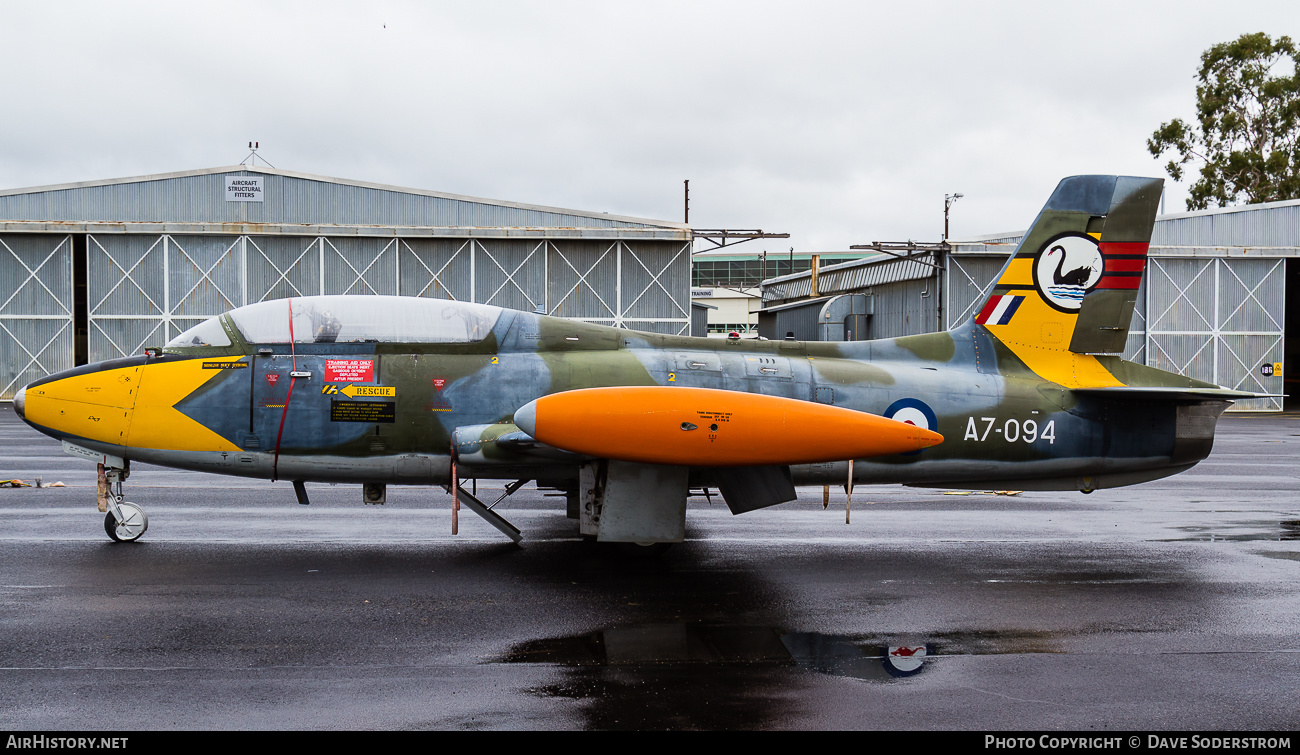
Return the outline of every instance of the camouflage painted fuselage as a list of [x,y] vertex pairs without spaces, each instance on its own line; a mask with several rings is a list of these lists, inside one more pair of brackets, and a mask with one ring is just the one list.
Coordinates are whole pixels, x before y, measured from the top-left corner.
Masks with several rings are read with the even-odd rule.
[[[272,479],[427,484],[462,478],[530,479],[574,492],[582,475],[594,476],[581,489],[601,489],[606,462],[637,463],[639,459],[583,456],[600,442],[561,448],[544,445],[514,424],[517,414],[535,416],[529,404],[554,393],[615,386],[660,386],[653,401],[670,408],[691,387],[793,399],[782,416],[800,417],[800,407],[819,403],[907,422],[943,434],[943,443],[907,453],[852,460],[831,453],[823,463],[754,465],[755,487],[745,490],[746,475],[683,459],[673,471],[621,466],[613,474],[620,482],[648,473],[666,510],[683,512],[686,485],[719,485],[734,511],[749,510],[738,498],[756,492],[760,507],[792,498],[793,484],[834,484],[863,483],[1085,490],[1136,483],[1183,471],[1210,453],[1216,419],[1232,399],[1251,396],[1106,355],[1123,350],[1163,183],[1157,179],[1082,175],[1062,180],[972,318],[949,332],[854,343],[703,339],[643,333],[474,304],[393,297],[307,297],[248,305],[187,331],[159,355],[104,362],[51,376],[28,386],[14,402],[26,421],[48,434],[100,453],[188,469]],[[592,439],[626,437],[629,414],[609,405],[608,420],[591,423]],[[609,402],[608,393],[594,392],[591,400]],[[628,508],[644,504],[625,492]]]
[[[640,333],[504,309],[486,339],[467,344],[249,344],[227,323],[233,342],[228,348],[173,348],[165,355],[108,361],[51,376],[26,387],[25,418],[43,432],[95,450],[135,460],[200,471],[266,478],[423,484],[448,482],[452,440],[456,430],[464,477],[530,479],[557,484],[576,478],[579,459],[551,449],[495,441],[519,430],[511,423],[515,410],[532,400],[557,391],[620,385],[692,386],[773,395],[887,416],[928,411],[946,442],[923,451],[855,462],[855,482],[954,486],[1089,489],[1154,479],[1183,470],[1208,454],[1221,401],[1152,402],[1083,396],[1036,375],[982,327],[972,324],[948,332],[869,342],[845,343],[703,339]],[[1107,356],[1099,361],[1127,385],[1214,388],[1210,385]],[[841,484],[847,480],[847,461],[793,467],[795,484]],[[33,413],[40,395],[59,401],[58,415]],[[707,469],[695,471],[694,482],[709,485]],[[311,377],[291,379],[294,366]]]

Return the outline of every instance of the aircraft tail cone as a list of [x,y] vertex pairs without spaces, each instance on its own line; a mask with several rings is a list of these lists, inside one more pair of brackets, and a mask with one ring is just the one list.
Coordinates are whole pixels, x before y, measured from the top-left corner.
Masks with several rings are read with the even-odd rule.
[[741,466],[815,463],[900,454],[922,450],[944,442],[941,434],[880,416],[827,405],[780,397],[710,389],[656,386],[581,389],[549,395],[529,403],[515,412],[514,423],[537,440],[555,447],[592,456],[636,462],[696,466]]

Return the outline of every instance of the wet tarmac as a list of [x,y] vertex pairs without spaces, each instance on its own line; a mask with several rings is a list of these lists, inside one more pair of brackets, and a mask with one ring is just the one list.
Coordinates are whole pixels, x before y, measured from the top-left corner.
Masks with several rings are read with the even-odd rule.
[[94,471],[0,407],[0,477],[65,482],[67,487],[0,489],[0,721],[9,729],[850,729],[1295,730],[1300,722],[1300,416],[1232,416],[1222,421],[1214,455],[1188,473],[1155,483],[1096,493],[947,494],[894,487],[856,489],[848,526],[841,489],[823,511],[821,489],[802,490],[800,502],[734,517],[718,501],[691,500],[687,541],[655,559],[581,541],[560,500],[527,488],[497,507],[526,534],[519,548],[464,510],[459,537],[450,536],[449,496],[437,488],[389,488],[386,506],[365,506],[358,486],[308,485],[313,505],[298,506],[290,486],[135,466],[126,493],[149,513],[150,529],[138,544],[111,544],[94,507]]

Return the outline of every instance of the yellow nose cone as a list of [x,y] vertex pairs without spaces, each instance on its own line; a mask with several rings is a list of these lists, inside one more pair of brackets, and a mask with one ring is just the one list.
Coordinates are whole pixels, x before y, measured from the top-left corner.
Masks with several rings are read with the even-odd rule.
[[15,399],[15,409],[25,421],[52,436],[62,438],[78,438],[116,445],[125,445],[139,385],[141,366],[137,365],[110,369],[96,369],[93,365],[56,374],[25,387]]

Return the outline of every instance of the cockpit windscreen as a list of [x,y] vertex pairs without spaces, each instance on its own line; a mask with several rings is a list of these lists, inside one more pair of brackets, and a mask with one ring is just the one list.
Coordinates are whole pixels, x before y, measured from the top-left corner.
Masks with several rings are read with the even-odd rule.
[[287,343],[291,340],[289,313],[292,306],[292,342],[299,343],[468,343],[481,341],[488,336],[500,315],[499,308],[479,304],[427,298],[384,296],[315,296],[261,302],[233,310],[229,315],[248,343]]

